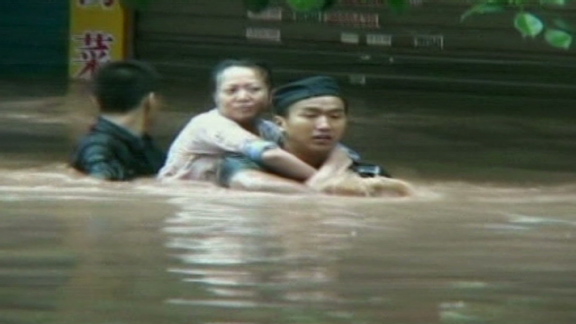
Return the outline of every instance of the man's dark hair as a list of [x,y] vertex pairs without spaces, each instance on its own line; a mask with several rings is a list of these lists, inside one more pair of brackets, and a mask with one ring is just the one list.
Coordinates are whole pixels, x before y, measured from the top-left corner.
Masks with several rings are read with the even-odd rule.
[[98,102],[101,112],[108,113],[126,113],[137,107],[144,98],[150,93],[156,91],[159,85],[159,76],[155,69],[150,65],[143,62],[130,60],[128,61],[118,61],[107,63],[97,70],[92,80],[92,90]]
[[271,70],[266,63],[252,60],[250,59],[227,59],[220,62],[212,69],[211,78],[212,86],[214,91],[216,90],[219,78],[224,71],[229,68],[234,67],[239,67],[250,68],[260,72],[264,78],[266,85],[270,88],[272,88],[272,77]]

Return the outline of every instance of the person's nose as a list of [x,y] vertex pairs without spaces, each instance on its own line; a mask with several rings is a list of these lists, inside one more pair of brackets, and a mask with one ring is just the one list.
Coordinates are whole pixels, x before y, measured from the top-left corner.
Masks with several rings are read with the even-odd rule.
[[249,91],[245,89],[240,89],[236,94],[236,98],[239,100],[245,100],[250,98],[250,96],[251,96]]
[[323,115],[321,116],[319,116],[316,122],[316,128],[320,130],[329,130],[331,127],[330,121],[328,117]]

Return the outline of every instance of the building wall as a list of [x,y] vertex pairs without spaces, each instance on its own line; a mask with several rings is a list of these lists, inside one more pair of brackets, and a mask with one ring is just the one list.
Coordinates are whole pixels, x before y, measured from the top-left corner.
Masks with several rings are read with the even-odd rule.
[[[409,13],[399,15],[391,12],[386,0],[339,0],[333,8],[323,14],[302,14],[291,10],[283,0],[271,0],[273,9],[260,15],[249,14],[241,0],[175,0],[171,1],[154,1],[148,9],[139,13],[135,29],[135,52],[138,57],[153,62],[168,76],[182,78],[205,77],[209,68],[220,59],[231,57],[248,57],[265,60],[273,66],[276,76],[289,78],[312,73],[327,73],[353,82],[379,86],[468,91],[491,91],[495,93],[532,93],[537,90],[552,94],[572,95],[576,89],[569,74],[576,72],[575,49],[567,51],[552,48],[540,40],[523,39],[513,27],[512,13],[474,16],[460,23],[460,16],[468,6],[464,1],[436,0],[414,0]],[[573,7],[567,13],[569,19],[576,20],[576,11]]]
[[68,45],[69,32],[68,27],[69,17],[68,0],[6,0],[0,2],[0,75],[22,75],[26,74],[37,75],[65,75],[67,67]]

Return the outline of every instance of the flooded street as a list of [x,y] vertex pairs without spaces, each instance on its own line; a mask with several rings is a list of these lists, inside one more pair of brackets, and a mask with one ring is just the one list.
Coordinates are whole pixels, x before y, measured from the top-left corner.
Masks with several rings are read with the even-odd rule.
[[[371,198],[286,196],[273,194],[235,192],[200,183],[168,184],[145,178],[132,183],[102,183],[71,172],[65,165],[75,140],[84,131],[93,112],[80,87],[38,81],[32,86],[26,82],[2,84],[0,108],[0,323],[109,324],[134,323],[271,324],[352,323],[357,324],[500,323],[507,324],[574,323],[576,319],[576,145],[576,99],[492,96],[384,90],[356,87],[346,89],[350,97],[351,121],[345,143],[360,152],[367,160],[383,164],[396,177],[411,181],[417,189],[416,198]],[[178,84],[165,89],[166,106],[154,132],[164,149],[192,115],[210,107],[207,90],[198,85]]]

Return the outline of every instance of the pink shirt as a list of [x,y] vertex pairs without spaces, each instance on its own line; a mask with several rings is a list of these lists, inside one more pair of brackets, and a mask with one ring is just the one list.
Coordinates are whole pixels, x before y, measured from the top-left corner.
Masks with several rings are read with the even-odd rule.
[[272,121],[258,120],[258,128],[261,138],[249,132],[232,120],[221,115],[216,108],[193,117],[179,134],[170,147],[167,160],[157,176],[161,179],[183,179],[207,181],[215,181],[217,168],[221,158],[226,154],[233,153],[246,154],[248,146],[253,142],[265,140],[274,141],[281,135],[280,129]]

